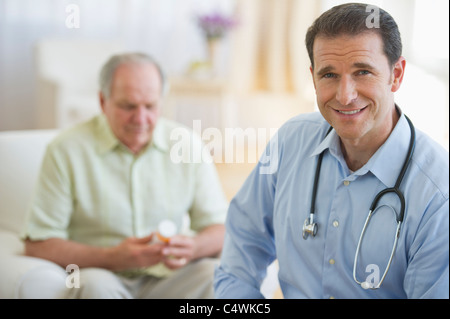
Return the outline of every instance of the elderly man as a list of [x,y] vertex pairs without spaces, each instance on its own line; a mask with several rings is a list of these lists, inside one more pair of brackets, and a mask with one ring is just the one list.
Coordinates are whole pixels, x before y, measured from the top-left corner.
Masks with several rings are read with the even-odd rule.
[[[306,36],[306,44],[311,62],[311,72],[320,112],[297,116],[285,124],[271,143],[270,160],[261,161],[231,203],[227,217],[225,242],[220,265],[215,280],[216,296],[220,298],[262,298],[259,288],[268,264],[278,258],[280,285],[285,298],[449,298],[449,153],[414,127],[394,101],[394,94],[401,86],[406,64],[401,54],[402,48],[399,30],[393,18],[384,10],[363,4],[345,4],[333,8],[321,15],[310,28]],[[264,169],[267,162],[273,166],[269,174]]]
[[[100,101],[102,114],[60,134],[48,147],[23,234],[27,255],[47,259],[63,267],[62,273],[68,265],[79,268],[80,289],[66,284],[65,276],[37,269],[27,276],[22,288],[24,298],[41,296],[34,294],[51,281],[55,291],[50,297],[111,298],[209,298],[213,296],[212,282],[215,260],[222,248],[226,210],[228,206],[212,161],[184,161],[180,163],[171,160],[170,151],[175,141],[170,140],[170,132],[179,125],[160,117],[162,98],[165,85],[164,75],[157,63],[145,54],[133,53],[113,56],[102,68],[100,76]],[[157,226],[168,220],[179,231],[167,241],[162,240]],[[201,147],[201,140],[191,132],[191,143]]]

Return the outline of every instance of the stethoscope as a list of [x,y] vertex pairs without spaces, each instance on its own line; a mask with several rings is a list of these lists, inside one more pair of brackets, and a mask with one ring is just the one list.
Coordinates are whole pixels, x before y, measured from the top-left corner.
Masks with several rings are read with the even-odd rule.
[[[379,288],[384,280],[389,269],[396,249],[402,222],[403,222],[405,210],[405,199],[403,193],[399,188],[411,160],[415,146],[415,129],[410,119],[406,116],[405,116],[411,131],[411,136],[407,155],[394,187],[384,189],[376,195],[370,207],[369,212],[360,235],[355,254],[353,269],[353,278],[355,282],[365,289],[375,289]],[[389,193],[395,193],[401,202],[400,214],[397,214],[394,209],[394,213],[396,214],[397,226],[393,246],[386,268],[379,282],[375,284],[365,281],[359,281],[356,277],[356,271],[361,243],[370,220],[376,208],[378,203],[383,196]],[[319,156],[316,168],[310,211],[310,216],[304,221],[302,236],[306,240],[310,234],[313,237],[317,236],[318,226],[314,221],[315,203],[321,166],[324,153],[323,151]],[[331,126],[327,133],[327,135],[331,132],[332,128]]]

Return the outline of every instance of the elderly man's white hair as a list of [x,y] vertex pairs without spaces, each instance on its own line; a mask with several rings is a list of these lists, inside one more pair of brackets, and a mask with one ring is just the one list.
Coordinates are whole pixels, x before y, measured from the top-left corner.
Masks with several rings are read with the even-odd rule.
[[157,69],[160,75],[162,91],[162,95],[166,94],[167,89],[167,85],[165,76],[163,71],[161,67],[157,61],[147,54],[138,52],[128,53],[119,54],[111,56],[107,62],[103,66],[100,72],[99,80],[99,84],[100,90],[105,98],[110,97],[111,91],[111,86],[114,74],[117,68],[122,65],[127,64],[133,64],[148,63],[154,65]]

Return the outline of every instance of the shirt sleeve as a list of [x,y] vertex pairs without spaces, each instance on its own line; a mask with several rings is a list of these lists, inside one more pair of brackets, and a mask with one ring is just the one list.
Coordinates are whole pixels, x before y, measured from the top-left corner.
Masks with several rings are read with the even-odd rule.
[[72,198],[70,188],[70,183],[67,172],[62,164],[61,157],[57,150],[49,145],[44,157],[41,168],[30,206],[21,235],[22,239],[29,238],[35,240],[41,240],[54,237],[68,239],[68,233],[67,228],[69,223],[72,210]]
[[242,188],[231,202],[226,221],[226,236],[220,264],[215,273],[214,285],[216,298],[226,298],[253,299],[264,298],[260,291],[261,284],[266,275],[267,266],[275,260],[275,252],[273,222],[273,207],[275,191],[275,183],[276,173],[268,174],[260,160],[244,184]]
[[449,233],[448,229],[449,221],[449,204],[448,197],[440,207],[429,207],[427,212],[424,216],[422,223],[411,246],[409,260],[410,260],[404,281],[404,285],[408,298],[415,299],[423,298],[426,299],[449,299]]

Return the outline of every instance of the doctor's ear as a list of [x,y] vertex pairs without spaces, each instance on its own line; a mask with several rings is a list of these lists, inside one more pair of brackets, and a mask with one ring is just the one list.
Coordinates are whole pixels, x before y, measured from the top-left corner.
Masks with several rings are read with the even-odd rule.
[[402,83],[405,71],[406,65],[406,61],[404,57],[400,57],[398,61],[395,64],[392,71],[392,77],[393,77],[391,85],[391,91],[394,92],[398,91]]

